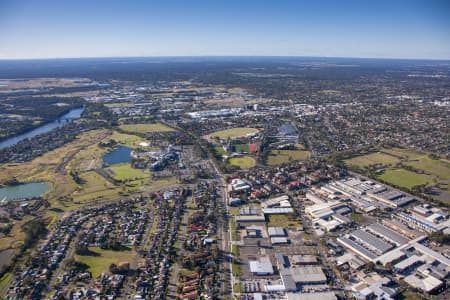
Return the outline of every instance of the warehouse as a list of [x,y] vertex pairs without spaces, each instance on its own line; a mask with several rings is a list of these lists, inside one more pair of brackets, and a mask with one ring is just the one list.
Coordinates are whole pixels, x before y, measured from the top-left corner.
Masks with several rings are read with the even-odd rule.
[[379,254],[382,254],[388,251],[394,247],[373,235],[365,231],[361,230],[356,230],[350,234],[351,236],[368,248]]
[[285,237],[286,235],[285,229],[280,227],[269,227],[268,230],[269,237]]
[[303,266],[301,267],[289,268],[280,270],[280,275],[283,277],[288,276],[292,277],[292,280],[297,284],[303,285],[316,284],[326,284],[327,279],[320,266]]
[[351,240],[345,237],[340,237],[336,240],[340,243],[345,247],[348,248],[362,257],[370,261],[377,257],[376,255],[362,246]]
[[319,262],[316,256],[312,255],[293,255],[289,257],[289,260],[292,265],[314,265],[319,264]]
[[402,273],[406,272],[412,269],[413,269],[424,262],[425,261],[423,256],[413,255],[395,265],[394,264],[394,268],[397,272]]
[[269,257],[265,256],[267,257],[262,257],[257,260],[250,260],[249,263],[249,267],[250,271],[253,275],[257,275],[261,276],[266,275],[270,275],[274,274],[274,269]]
[[265,208],[263,209],[263,213],[267,215],[274,214],[289,214],[294,213],[294,212],[293,208],[289,207],[279,207],[277,208]]
[[272,237],[271,239],[271,243],[272,245],[283,244],[287,244],[289,242],[287,238],[285,237]]
[[367,227],[368,230],[376,235],[381,237],[386,240],[396,245],[396,246],[400,246],[407,243],[409,239],[389,228],[381,224],[377,223],[376,223]]

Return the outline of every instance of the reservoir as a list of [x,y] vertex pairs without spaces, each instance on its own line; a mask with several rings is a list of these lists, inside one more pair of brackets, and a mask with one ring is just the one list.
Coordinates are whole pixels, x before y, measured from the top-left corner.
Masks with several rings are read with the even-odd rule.
[[120,146],[111,152],[108,153],[103,156],[103,161],[108,164],[110,165],[123,163],[127,163],[131,162],[131,153],[132,149],[128,147],[124,146]]
[[37,197],[48,191],[49,187],[48,183],[42,182],[35,182],[33,183],[28,183],[11,186],[1,187],[0,190],[0,200],[12,201],[13,200],[22,200],[30,198]]
[[29,131],[7,139],[0,142],[0,149],[6,148],[15,145],[19,142],[26,139],[31,138],[37,135],[46,133],[52,130],[63,126],[71,122],[72,120],[79,119],[81,115],[85,109],[85,106],[79,108],[73,109],[68,112],[57,119],[51,122],[45,124]]

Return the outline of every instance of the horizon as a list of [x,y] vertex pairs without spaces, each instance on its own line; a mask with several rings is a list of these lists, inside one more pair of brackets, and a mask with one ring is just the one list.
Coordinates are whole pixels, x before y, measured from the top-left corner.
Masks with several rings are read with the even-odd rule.
[[0,3],[0,60],[9,60],[92,58],[159,57],[304,57],[439,60],[450,60],[450,3],[442,0],[410,0],[366,2],[352,0],[338,1],[322,0],[317,2],[284,0],[276,3],[250,0],[243,3],[238,1],[216,2],[200,0],[187,5],[181,0],[159,1],[136,1],[125,3],[121,1],[59,1],[45,0],[37,2],[26,0],[5,0]]
[[200,59],[204,58],[219,59],[249,58],[256,59],[260,58],[263,59],[278,59],[276,58],[285,59],[321,59],[330,60],[334,59],[353,60],[385,60],[408,61],[437,61],[450,62],[450,58],[424,58],[420,57],[414,58],[392,57],[365,57],[343,56],[321,56],[299,55],[151,55],[147,56],[96,56],[74,57],[59,57],[37,58],[33,57],[17,58],[0,58],[0,62],[11,61],[38,61],[67,60],[112,59],[165,59],[181,59],[185,58]]

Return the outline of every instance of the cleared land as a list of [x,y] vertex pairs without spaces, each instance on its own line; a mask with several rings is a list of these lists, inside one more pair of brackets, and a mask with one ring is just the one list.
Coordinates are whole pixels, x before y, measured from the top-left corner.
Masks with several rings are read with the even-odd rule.
[[208,138],[213,138],[217,137],[223,139],[229,139],[227,138],[234,139],[241,138],[245,137],[250,134],[254,134],[259,132],[259,130],[254,128],[237,127],[239,128],[234,128],[215,132],[210,134]]
[[366,155],[356,157],[343,161],[348,165],[355,166],[361,168],[373,165],[382,165],[384,166],[393,165],[401,161],[400,160],[400,159],[394,156],[387,154],[379,152],[375,153],[373,153]]
[[131,167],[129,163],[123,163],[125,164],[120,164],[114,165],[108,168],[108,169],[112,171],[113,173],[112,177],[117,180],[122,181],[128,181],[144,179],[148,179],[150,176],[150,171],[146,169],[147,170],[136,169]]
[[271,215],[267,218],[269,218],[268,226],[271,227],[280,227],[292,229],[295,229],[301,226],[301,224],[294,216],[290,215]]
[[301,150],[271,150],[271,151],[268,157],[267,164],[270,165],[276,165],[289,162],[289,161],[294,160],[306,160],[310,157],[310,153],[309,151]]
[[89,266],[89,270],[92,274],[93,279],[97,277],[104,272],[109,272],[109,268],[111,264],[118,264],[123,262],[127,262],[132,263],[137,254],[136,252],[131,250],[125,251],[120,251],[104,250],[98,247],[89,247],[89,250],[94,252],[99,255],[91,255],[85,256],[75,255],[75,260],[86,264]]
[[246,156],[242,157],[238,157],[230,158],[228,161],[229,164],[233,166],[236,166],[242,169],[248,169],[254,167],[256,163],[254,159],[250,157]]
[[120,125],[119,128],[126,132],[144,134],[152,132],[164,132],[175,131],[174,129],[167,126],[161,123],[156,123],[152,124],[130,124]]

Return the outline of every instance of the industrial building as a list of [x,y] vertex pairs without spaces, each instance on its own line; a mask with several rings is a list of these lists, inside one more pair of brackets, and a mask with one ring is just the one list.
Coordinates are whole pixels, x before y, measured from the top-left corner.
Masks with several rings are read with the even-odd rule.
[[367,230],[397,246],[400,246],[407,243],[409,239],[393,230],[383,225],[378,223],[375,223],[367,227]]
[[269,227],[268,229],[268,233],[269,237],[286,237],[287,234],[286,233],[285,229],[280,227]]
[[270,275],[274,274],[274,269],[269,257],[265,256],[261,257],[257,260],[250,260],[249,263],[249,268],[250,272],[254,275],[264,276],[265,275]]

